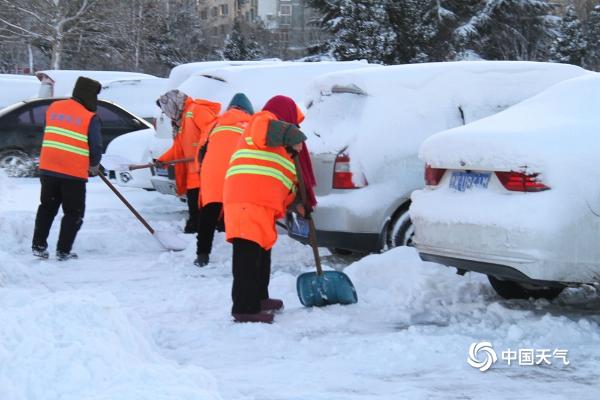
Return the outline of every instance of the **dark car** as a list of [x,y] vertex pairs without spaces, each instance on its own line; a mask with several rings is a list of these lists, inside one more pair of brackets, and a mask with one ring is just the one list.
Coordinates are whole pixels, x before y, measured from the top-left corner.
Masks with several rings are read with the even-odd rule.
[[[30,175],[35,170],[42,143],[46,112],[50,104],[61,98],[46,98],[19,102],[0,110],[0,168],[6,168],[7,173],[12,176],[23,176]],[[104,151],[111,140],[125,133],[153,127],[142,119],[137,117],[115,104],[104,100],[98,100],[97,115],[101,121]]]

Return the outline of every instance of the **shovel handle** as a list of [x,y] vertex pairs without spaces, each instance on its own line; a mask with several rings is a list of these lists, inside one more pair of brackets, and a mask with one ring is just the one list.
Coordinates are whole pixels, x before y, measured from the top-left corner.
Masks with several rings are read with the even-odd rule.
[[116,188],[106,177],[101,170],[98,175],[102,180],[113,192],[127,207],[152,235],[156,232],[154,230],[147,222]]
[[[184,159],[179,159],[163,162],[161,162],[161,164],[168,165],[172,165],[181,163],[185,163],[194,161],[194,158],[186,158]],[[130,170],[135,170],[153,167],[156,164],[152,163],[149,163],[145,164],[133,164],[128,166],[129,171]]]
[[[316,266],[318,276],[321,276],[323,273],[320,257],[318,250],[317,243],[316,230],[314,222],[312,215],[308,215],[306,218],[309,224],[309,242],[312,248]],[[298,153],[293,156],[297,176],[301,200],[304,206],[308,205],[306,187],[303,178],[301,166],[299,160]]]

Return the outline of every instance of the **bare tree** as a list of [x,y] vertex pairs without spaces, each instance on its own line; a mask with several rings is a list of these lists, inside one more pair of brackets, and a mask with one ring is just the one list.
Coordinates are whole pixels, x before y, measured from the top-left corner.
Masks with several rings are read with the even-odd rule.
[[4,10],[0,15],[0,38],[22,38],[26,43],[31,44],[50,54],[51,61],[50,65],[52,69],[60,69],[66,41],[70,37],[79,35],[93,19],[93,10],[98,0],[0,0],[0,7]]

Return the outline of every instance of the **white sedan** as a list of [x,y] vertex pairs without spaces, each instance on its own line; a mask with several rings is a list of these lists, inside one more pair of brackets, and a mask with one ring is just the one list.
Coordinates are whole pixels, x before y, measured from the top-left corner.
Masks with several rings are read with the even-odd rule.
[[410,214],[415,227],[414,243],[423,259],[455,267],[461,273],[472,271],[487,274],[494,289],[504,298],[554,298],[566,286],[597,282],[600,278],[600,169],[597,163],[600,147],[600,76],[594,72],[560,83],[538,95],[494,116],[435,135],[424,142],[420,150],[420,157],[426,164],[426,188],[413,193]]

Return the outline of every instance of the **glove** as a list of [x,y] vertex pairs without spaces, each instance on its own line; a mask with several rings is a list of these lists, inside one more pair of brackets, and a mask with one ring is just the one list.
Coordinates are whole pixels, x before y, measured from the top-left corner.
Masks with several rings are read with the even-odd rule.
[[155,168],[159,168],[163,167],[164,164],[160,161],[157,159],[153,159],[152,163]]
[[94,166],[90,166],[88,169],[88,173],[90,177],[94,177],[99,175],[100,173],[100,165],[96,165]]
[[266,144],[271,147],[284,146],[293,147],[293,146],[303,142],[307,139],[303,132],[295,125],[290,124],[283,121],[273,120],[269,122]]

